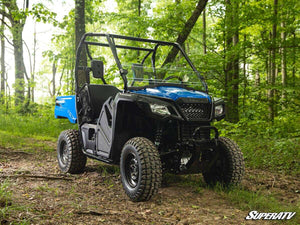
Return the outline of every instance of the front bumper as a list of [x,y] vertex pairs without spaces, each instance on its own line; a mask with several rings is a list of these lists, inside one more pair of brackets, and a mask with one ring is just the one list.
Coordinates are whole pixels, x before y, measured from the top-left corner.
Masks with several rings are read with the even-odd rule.
[[[182,144],[185,145],[197,147],[204,147],[209,148],[216,147],[218,144],[219,133],[217,128],[213,126],[199,126],[194,129],[194,130],[191,138],[189,138],[183,141]],[[213,133],[215,134],[211,135],[211,131],[215,132]]]

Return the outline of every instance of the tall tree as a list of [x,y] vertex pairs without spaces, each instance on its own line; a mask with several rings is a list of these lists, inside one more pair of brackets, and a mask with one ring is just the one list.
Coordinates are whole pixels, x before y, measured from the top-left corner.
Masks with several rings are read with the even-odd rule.
[[203,33],[202,37],[203,45],[203,54],[205,55],[207,53],[206,46],[206,11],[204,8],[202,15],[203,13]]
[[292,33],[293,37],[292,44],[293,42],[293,46],[295,46],[293,49],[292,54],[292,80],[293,86],[295,86],[296,78],[296,32],[296,28],[295,28]]
[[[75,3],[75,48],[76,50],[82,37],[85,33],[85,0],[76,0]],[[83,65],[86,65],[87,61],[86,54],[83,52],[80,57],[81,57],[80,59]]]
[[281,36],[281,66],[282,84],[283,88],[282,95],[282,99],[285,100],[286,98],[286,93],[284,89],[287,85],[287,79],[286,62],[286,50],[285,46],[286,38],[285,25],[285,21],[281,22],[281,29],[282,27]]
[[23,40],[22,35],[24,26],[26,21],[28,8],[29,4],[29,0],[26,0],[25,9],[19,9],[18,5],[16,0],[2,0],[2,6],[5,6],[5,9],[1,9],[0,13],[10,21],[10,25],[9,27],[12,34],[14,51],[15,69],[15,105],[19,105],[23,102],[24,98],[24,90],[25,92],[24,83],[25,83],[24,78],[25,71],[23,55]]
[[277,18],[278,10],[277,12],[278,4],[278,0],[274,0],[273,9],[273,20],[271,36],[271,41],[270,60],[270,74],[269,78],[268,83],[270,87],[268,91],[269,107],[269,120],[274,121],[276,107],[275,106],[276,103],[275,98],[275,88],[276,68],[276,47],[277,41],[276,43],[277,33]]
[[[2,15],[0,28],[1,40],[1,74],[0,78],[1,82],[0,87],[0,103],[4,104],[5,88],[5,75],[6,71],[5,66],[5,47],[4,30],[4,19],[5,19],[4,15]],[[4,9],[4,7],[1,8]]]
[[36,29],[36,25],[35,23],[34,29],[33,52],[33,58],[31,74],[31,81],[32,85],[31,92],[32,90],[31,99],[32,97],[31,101],[34,102],[35,100],[35,95],[34,97],[35,91],[35,77],[36,61],[37,44]]
[[[176,41],[178,43],[181,45],[183,45],[186,40],[191,32],[198,19],[205,7],[208,1],[209,0],[199,0],[196,7],[193,12],[189,19],[186,22],[183,28],[180,33],[179,33],[177,38]],[[179,51],[178,48],[175,47],[174,46],[168,54],[165,60],[162,65],[163,66],[164,66],[169,63],[173,62],[177,55]]]
[[55,57],[56,58],[55,56],[52,64],[52,82],[51,80],[52,84],[52,92],[50,86],[49,87],[49,92],[51,97],[54,97],[56,93],[56,84],[55,79],[56,81],[57,64]]
[[234,27],[232,39],[234,51],[233,54],[233,61],[232,84],[232,88],[231,105],[231,115],[230,120],[233,122],[238,122],[239,120],[239,57],[240,59],[239,52],[239,46],[238,48],[239,40],[239,1],[234,0],[233,3],[233,29]]
[[225,94],[227,101],[227,110],[226,119],[231,122],[238,122],[239,118],[239,109],[238,105],[239,101],[238,102],[239,92],[239,52],[238,48],[239,38],[239,1],[235,0],[226,0],[226,13],[225,17],[226,43],[226,55],[225,78]]

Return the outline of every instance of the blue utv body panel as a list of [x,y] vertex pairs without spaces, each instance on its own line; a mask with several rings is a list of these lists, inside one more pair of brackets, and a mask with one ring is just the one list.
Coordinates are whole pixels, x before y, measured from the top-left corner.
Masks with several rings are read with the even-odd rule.
[[[140,90],[133,90],[130,92],[134,93],[147,95],[159,97],[167,98],[171,99],[175,101],[180,98],[202,98],[208,99],[210,103],[211,101],[211,97],[207,94],[199,91],[189,90],[186,89],[181,87],[163,86],[158,86],[160,87],[147,88]],[[75,95],[70,95],[72,96],[60,96],[56,98],[55,113],[55,118],[68,118],[71,123],[75,123],[77,122],[77,118],[75,102]]]
[[75,123],[77,122],[77,118],[75,102],[75,95],[70,95],[72,96],[60,96],[56,97],[55,113],[55,118],[68,118],[71,123]]
[[207,94],[199,91],[189,90],[186,89],[181,87],[163,86],[157,86],[159,87],[147,88],[140,90],[133,90],[130,92],[141,94],[154,96],[167,98],[171,99],[175,101],[179,98],[204,98],[209,100],[210,103],[211,101],[211,97]]

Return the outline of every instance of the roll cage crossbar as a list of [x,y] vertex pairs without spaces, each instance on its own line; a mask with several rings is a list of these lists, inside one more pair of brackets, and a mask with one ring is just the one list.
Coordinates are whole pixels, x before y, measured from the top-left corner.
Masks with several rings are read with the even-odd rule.
[[[124,69],[121,63],[117,53],[118,48],[122,49],[126,49],[149,52],[144,56],[141,62],[142,65],[148,57],[152,54],[151,61],[152,66],[155,73],[155,57],[156,51],[159,46],[172,46],[178,48],[192,69],[197,75],[201,81],[205,89],[205,92],[208,93],[207,85],[204,79],[200,74],[200,73],[193,64],[185,52],[179,44],[175,42],[169,42],[149,39],[139,38],[127,36],[111,34],[97,33],[85,33],[82,37],[76,52],[75,81],[76,79],[76,92],[79,88],[78,81],[78,71],[80,56],[84,44],[85,46],[85,50],[87,55],[90,60],[94,60],[90,52],[89,46],[94,46],[109,47],[111,50],[114,58],[119,70],[121,76],[124,82],[124,91],[126,92],[128,88],[127,83],[127,79],[126,74],[127,76],[128,71]],[[115,39],[120,39],[141,42],[156,44],[153,49],[151,48],[138,47],[134,46],[122,45],[115,44]],[[87,37],[106,37],[108,43],[104,43],[92,41],[86,41]]]

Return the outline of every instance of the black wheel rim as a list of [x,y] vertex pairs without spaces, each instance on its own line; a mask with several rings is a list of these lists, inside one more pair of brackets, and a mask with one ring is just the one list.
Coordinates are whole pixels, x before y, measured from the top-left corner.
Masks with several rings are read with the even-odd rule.
[[60,145],[59,157],[62,163],[62,164],[66,164],[68,157],[68,152],[67,145],[65,141],[62,141]]
[[137,186],[139,177],[139,165],[137,157],[134,154],[130,153],[126,156],[125,163],[125,175],[126,181],[130,186],[130,187],[134,188]]

